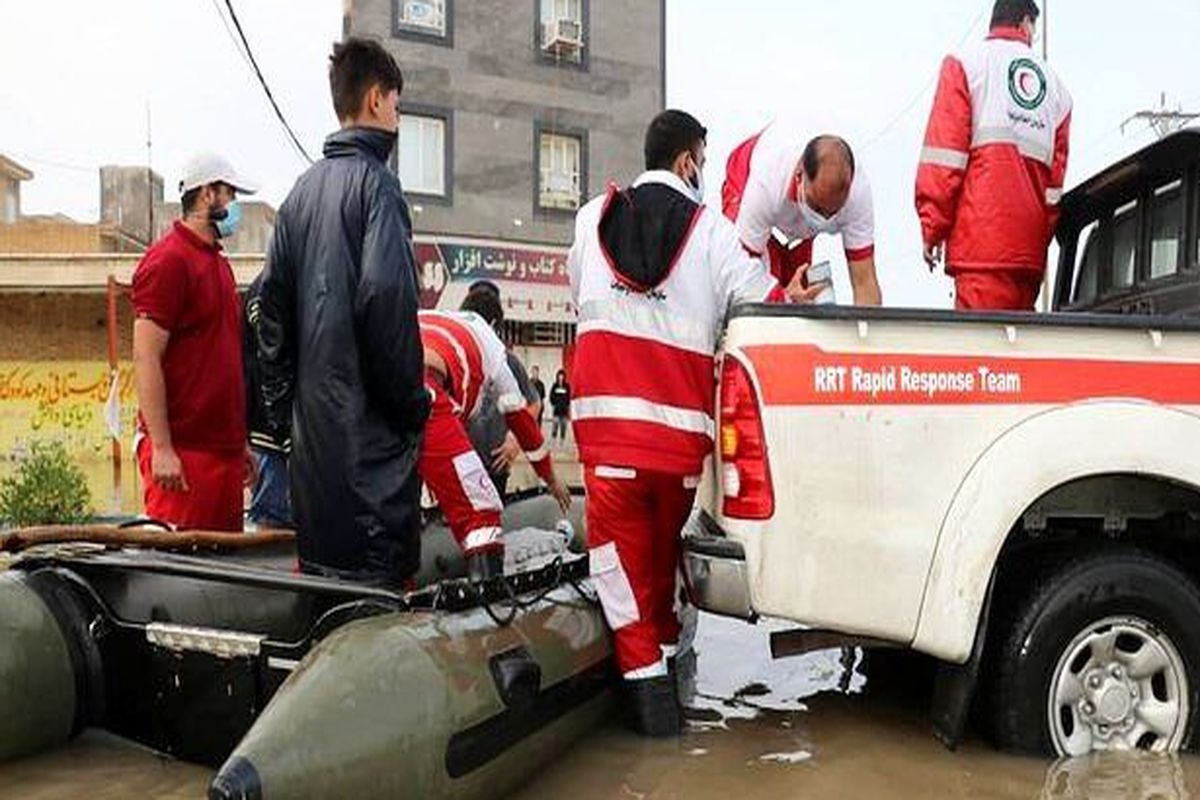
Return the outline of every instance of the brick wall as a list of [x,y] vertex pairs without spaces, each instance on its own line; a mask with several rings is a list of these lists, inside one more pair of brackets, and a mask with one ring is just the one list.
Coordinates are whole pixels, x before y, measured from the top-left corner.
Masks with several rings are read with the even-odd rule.
[[[0,329],[5,332],[0,338],[0,361],[107,361],[106,298],[105,293],[68,293],[22,292],[0,294]],[[122,361],[132,358],[132,314],[128,300],[119,303],[119,345]]]

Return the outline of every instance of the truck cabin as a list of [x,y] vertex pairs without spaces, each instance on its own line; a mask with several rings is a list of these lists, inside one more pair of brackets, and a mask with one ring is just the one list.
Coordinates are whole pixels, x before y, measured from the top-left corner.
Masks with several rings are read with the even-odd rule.
[[1057,237],[1061,250],[1052,305],[1055,312],[1200,317],[1200,129],[1189,129],[1172,134],[1104,170],[1064,196]]

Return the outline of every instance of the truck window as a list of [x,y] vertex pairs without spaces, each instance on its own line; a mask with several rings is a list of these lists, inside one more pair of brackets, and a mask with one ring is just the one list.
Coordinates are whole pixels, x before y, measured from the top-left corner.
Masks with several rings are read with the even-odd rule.
[[1118,209],[1114,215],[1112,232],[1113,242],[1113,251],[1111,281],[1111,289],[1125,289],[1133,286],[1136,275],[1136,260],[1138,237],[1138,202],[1134,201]]
[[1182,182],[1178,181],[1157,189],[1154,195],[1151,228],[1150,279],[1154,279],[1173,275],[1177,272],[1182,232],[1183,201]]
[[1099,221],[1094,221],[1080,232],[1076,253],[1075,282],[1072,293],[1072,302],[1076,304],[1095,301],[1097,295],[1100,259]]

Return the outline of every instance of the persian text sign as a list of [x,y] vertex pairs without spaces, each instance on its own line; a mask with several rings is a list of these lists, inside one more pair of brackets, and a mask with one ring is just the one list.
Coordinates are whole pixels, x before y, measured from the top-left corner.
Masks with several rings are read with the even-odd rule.
[[[0,458],[8,459],[24,453],[32,440],[61,440],[74,458],[85,459],[108,454],[111,438],[105,418],[105,404],[109,397],[110,371],[106,362],[0,362]],[[124,440],[131,440],[136,403],[132,365],[122,364],[118,378],[118,393],[121,425]]]
[[481,242],[475,243],[462,240],[418,241],[414,245],[420,281],[422,307],[434,307],[449,282],[471,282],[479,280],[505,281],[548,286],[568,287],[569,283],[565,248],[522,246],[508,246],[502,243]]

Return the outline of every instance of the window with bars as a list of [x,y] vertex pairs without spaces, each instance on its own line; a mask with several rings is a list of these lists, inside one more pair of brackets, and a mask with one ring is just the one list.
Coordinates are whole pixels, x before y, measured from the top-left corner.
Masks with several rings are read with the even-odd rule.
[[403,189],[407,193],[444,197],[448,196],[446,158],[447,120],[443,117],[412,114],[400,114],[397,159],[398,173]]
[[583,139],[579,136],[561,133],[541,132],[539,139],[539,206],[544,209],[576,210],[580,207],[582,199]]

